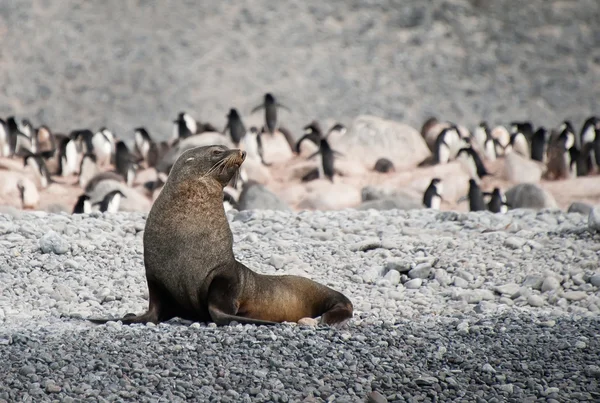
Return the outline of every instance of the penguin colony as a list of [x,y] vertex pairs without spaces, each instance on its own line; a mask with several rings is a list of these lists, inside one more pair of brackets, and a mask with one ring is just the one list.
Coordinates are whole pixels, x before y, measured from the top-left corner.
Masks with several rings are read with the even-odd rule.
[[[52,132],[49,127],[43,125],[36,128],[28,119],[18,120],[13,116],[0,120],[0,157],[23,160],[23,165],[37,178],[37,187],[44,189],[55,183],[54,178],[76,175],[81,192],[71,213],[116,212],[128,189],[132,187],[138,171],[144,167],[155,170],[155,179],[144,183],[145,196],[154,201],[169,173],[170,166],[161,163],[166,155],[181,142],[191,137],[211,133],[228,137],[235,147],[244,149],[250,158],[255,158],[266,167],[270,165],[264,158],[263,138],[279,132],[283,135],[293,153],[300,155],[303,142],[311,142],[316,150],[306,159],[318,161],[317,166],[300,179],[305,182],[321,178],[333,182],[336,174],[335,160],[343,155],[332,148],[329,140],[332,135],[343,136],[347,129],[343,124],[337,123],[324,132],[318,121],[314,120],[305,126],[303,135],[296,141],[291,132],[281,125],[277,115],[279,110],[292,111],[268,92],[260,105],[253,107],[251,114],[264,110],[264,126],[247,128],[238,110],[231,107],[226,116],[227,122],[223,130],[218,130],[213,124],[198,121],[186,112],[180,112],[174,120],[170,140],[156,142],[144,126],[134,128],[132,149],[107,127],[101,127],[95,132],[89,129],[75,129],[66,134]],[[427,119],[421,129],[421,134],[433,155],[420,163],[420,167],[459,161],[469,174],[468,194],[460,198],[458,202],[468,201],[470,211],[487,210],[494,213],[504,213],[510,208],[501,189],[497,187],[485,191],[480,188],[482,177],[495,175],[488,171],[485,164],[513,153],[545,165],[545,179],[563,179],[594,174],[600,172],[600,119],[590,116],[577,133],[571,121],[564,121],[559,127],[549,129],[524,121],[491,128],[486,122],[482,122],[470,131],[465,127],[431,118]],[[225,210],[237,209],[239,196],[243,189],[253,183],[243,171],[225,188],[223,202]],[[443,184],[440,178],[433,177],[423,195],[422,203],[425,208],[439,209],[444,198]],[[381,157],[371,170],[382,174],[395,172],[393,162]],[[25,209],[25,188],[20,180],[17,185]],[[118,188],[100,186],[105,180],[120,183]]]

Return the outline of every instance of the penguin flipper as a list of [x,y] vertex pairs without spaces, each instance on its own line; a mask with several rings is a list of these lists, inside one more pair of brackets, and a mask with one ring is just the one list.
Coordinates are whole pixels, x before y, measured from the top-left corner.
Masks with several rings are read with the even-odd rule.
[[278,102],[277,101],[276,106],[285,110],[286,110],[291,113],[292,111],[286,106],[285,105]]
[[303,135],[296,143],[295,146],[295,151],[298,155],[300,152],[300,145],[305,139],[309,139],[314,142],[314,140],[311,133]]
[[256,112],[265,107],[265,105],[263,104],[261,104],[255,107],[251,110],[251,114],[255,113]]

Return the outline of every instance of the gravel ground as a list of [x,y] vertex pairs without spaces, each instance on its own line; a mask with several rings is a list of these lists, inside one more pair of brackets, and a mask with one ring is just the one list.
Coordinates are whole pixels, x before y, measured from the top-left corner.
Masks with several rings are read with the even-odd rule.
[[76,317],[113,316],[144,311],[147,303],[142,258],[143,214],[74,216],[16,212],[0,216],[0,401],[81,401],[180,401],[184,400],[241,401],[361,401],[374,389],[391,401],[535,401],[600,400],[600,291],[600,235],[589,230],[585,216],[554,211],[511,211],[508,215],[424,211],[349,211],[292,213],[250,211],[230,213],[236,257],[258,272],[302,274],[341,290],[354,301],[356,315],[348,327],[340,330],[287,324],[268,327],[234,325],[220,328],[175,320],[158,326],[92,325]]

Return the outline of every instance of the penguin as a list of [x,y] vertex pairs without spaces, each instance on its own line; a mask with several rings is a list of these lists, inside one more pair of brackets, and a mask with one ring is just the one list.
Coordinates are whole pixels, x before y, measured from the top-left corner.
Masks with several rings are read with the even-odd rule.
[[579,158],[579,151],[574,143],[576,137],[567,124],[562,124],[560,130],[560,134],[554,137],[548,148],[548,155],[547,170],[544,177],[553,177],[557,179],[564,178],[571,178],[577,175],[577,161]]
[[95,155],[97,160],[96,161],[99,166],[106,166],[110,164],[112,159],[115,147],[115,139],[113,133],[105,127],[101,127],[92,137],[91,141]]
[[219,132],[218,130],[215,126],[210,123],[206,122],[206,123],[197,122],[197,130],[195,134],[199,134],[207,132]]
[[226,135],[227,129],[233,142],[236,147],[238,146],[242,138],[245,134],[246,130],[241,118],[238,112],[235,108],[231,108],[227,116],[227,123],[222,133]]
[[91,153],[88,153],[83,155],[80,166],[79,172],[79,176],[78,180],[80,187],[85,188],[88,182],[98,173],[97,158],[95,154]]
[[531,143],[531,159],[536,161],[543,162],[545,161],[546,157],[547,133],[546,129],[540,126],[532,136]]
[[33,153],[32,147],[31,138],[26,135],[21,129],[14,116],[8,117],[6,122],[7,128],[9,135],[11,154],[22,157],[26,156],[29,152]]
[[139,127],[134,130],[135,150],[142,160],[148,165],[150,151],[152,148],[154,143],[149,134],[147,130],[143,127]]
[[235,209],[235,210],[239,210],[239,206],[237,201],[235,197],[228,191],[224,189],[223,196],[223,205],[225,212]]
[[152,168],[156,167],[161,160],[167,153],[169,151],[170,147],[167,141],[162,141],[159,143],[152,142],[149,149],[148,154],[148,158],[147,163],[148,167],[152,167]]
[[39,179],[42,190],[43,189],[47,188],[53,181],[45,163],[43,156],[38,154],[34,154],[29,151],[28,155],[24,156],[24,167],[30,167]]
[[378,172],[382,173],[395,172],[395,169],[393,164],[389,159],[385,158],[381,158],[376,161],[374,168],[375,171]]
[[427,208],[438,210],[440,209],[442,199],[443,187],[441,179],[436,177],[432,179],[429,185],[424,193],[423,200],[423,205]]
[[78,146],[78,150],[83,154],[90,153],[94,153],[95,151],[93,141],[94,134],[91,130],[87,129],[78,129],[72,131],[69,136],[75,140]]
[[35,146],[36,153],[39,153],[51,151],[53,157],[57,147],[56,144],[55,136],[47,126],[43,125],[36,129],[34,135],[33,139],[33,143]]
[[528,139],[522,132],[518,131],[510,135],[510,152],[514,151],[524,157],[528,158],[530,155],[530,149]]
[[495,140],[494,145],[495,143],[495,150],[496,156],[504,156],[510,144],[510,134],[508,130],[503,126],[499,125],[494,128],[491,132],[491,137]]
[[484,199],[483,194],[477,183],[475,179],[469,179],[469,188],[468,195],[459,199],[458,201],[459,203],[466,200],[469,200],[469,205],[470,211],[482,211],[487,209]]
[[479,123],[479,125],[474,129],[473,133],[473,137],[476,143],[481,149],[485,150],[485,145],[486,141],[490,136],[490,130],[488,125],[487,122],[483,121]]
[[320,142],[321,137],[323,136],[320,125],[317,121],[313,120],[312,122],[307,125],[303,127],[303,136],[297,141],[295,145],[294,150],[297,154],[300,154],[300,147],[301,143],[305,140],[309,140],[318,146]]
[[178,140],[187,138],[197,133],[198,127],[197,121],[193,118],[186,112],[180,112],[177,118],[173,122],[174,124],[172,138],[172,143]]
[[534,133],[534,128],[533,124],[529,121],[522,121],[520,122],[514,121],[510,123],[511,127],[511,133],[522,133],[525,138],[528,142],[532,140],[531,139]]
[[321,156],[321,163],[318,168],[319,170],[319,177],[326,177],[329,181],[333,183],[334,169],[334,159],[335,155],[342,155],[331,148],[326,138],[321,138],[319,146],[319,150],[310,156],[309,155],[309,160],[310,159],[320,154]]
[[26,208],[25,197],[25,190],[26,190],[23,182],[20,178],[17,182],[17,189],[18,189],[21,202],[21,209],[25,210],[27,207]]
[[485,196],[491,196],[490,200],[487,205],[489,211],[493,213],[501,213],[503,214],[507,212],[509,207],[505,196],[498,187],[495,187],[491,193],[484,193]]
[[11,154],[10,139],[8,129],[6,123],[3,119],[0,119],[0,157],[9,157]]
[[99,206],[99,211],[103,213],[106,212],[111,213],[115,213],[119,211],[121,199],[127,197],[119,190],[113,190],[105,195],[102,201],[94,204],[94,206]]
[[136,172],[136,165],[129,150],[127,146],[123,141],[119,141],[116,145],[116,153],[115,160],[116,172],[124,178],[125,182],[128,186],[132,186],[135,178]]
[[251,113],[254,113],[263,108],[265,109],[265,122],[269,133],[273,135],[277,127],[277,108],[281,108],[291,112],[291,110],[283,104],[279,103],[271,93],[265,93],[263,103],[257,106],[252,109]]
[[486,168],[478,154],[471,146],[460,148],[456,158],[456,159],[461,161],[467,169],[469,173],[471,178],[476,178],[474,177],[482,178],[485,176],[491,175],[487,172]]
[[[561,125],[557,131],[561,134],[566,133],[568,140],[568,144],[570,144],[568,148],[575,146],[578,148],[580,147],[579,138],[576,134],[576,133],[572,124],[569,120],[565,120]],[[572,140],[572,144],[571,145],[571,140]]]
[[347,132],[347,128],[344,124],[337,122],[329,129],[327,136],[330,143],[330,144],[334,144],[342,138],[344,137]]
[[262,134],[256,127],[252,126],[248,132],[242,137],[241,142],[241,147],[247,154],[247,159],[260,160],[261,163],[266,166],[272,165],[264,160],[264,152],[261,138]]
[[598,168],[597,162],[597,158],[594,145],[596,141],[596,136],[597,128],[600,124],[600,120],[596,117],[592,116],[585,121],[580,132],[581,155],[580,162],[580,170],[582,175],[586,175],[594,170]]
[[87,214],[91,213],[92,209],[92,206],[90,201],[90,197],[86,194],[85,193],[81,195],[80,195],[73,209],[72,215],[73,214]]
[[444,164],[449,162],[453,157],[454,151],[458,144],[460,140],[460,136],[458,131],[456,127],[452,126],[444,129],[441,131],[436,140],[434,148],[434,154],[435,162],[439,164]]
[[70,135],[60,139],[59,148],[59,166],[58,173],[62,176],[68,176],[77,173],[77,168],[79,164],[80,159],[80,155],[77,146],[76,140],[74,136]]

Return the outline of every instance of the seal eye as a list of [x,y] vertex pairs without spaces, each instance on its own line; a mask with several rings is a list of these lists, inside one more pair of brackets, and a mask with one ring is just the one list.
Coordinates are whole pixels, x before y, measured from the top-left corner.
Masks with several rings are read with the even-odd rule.
[[212,152],[213,156],[217,156],[222,154],[223,152],[223,151],[218,149],[214,149]]

